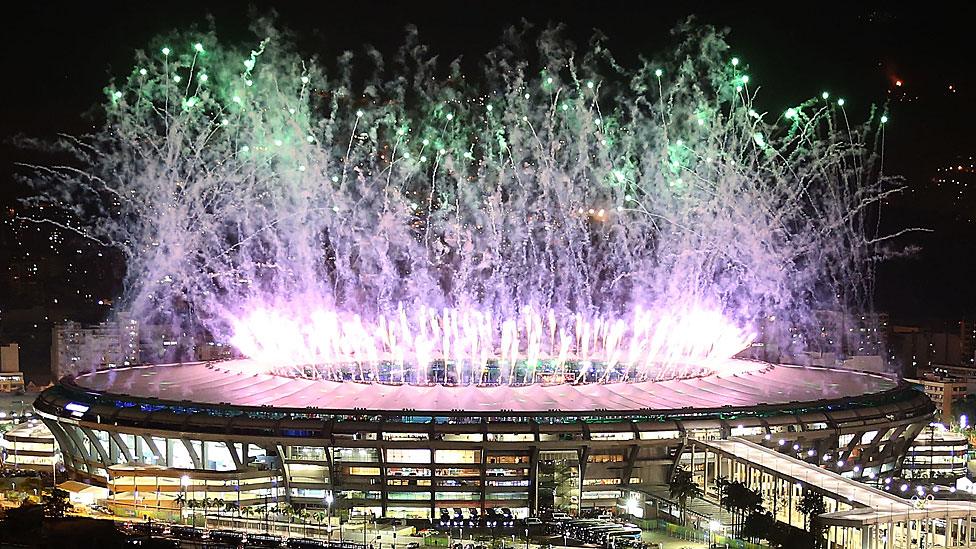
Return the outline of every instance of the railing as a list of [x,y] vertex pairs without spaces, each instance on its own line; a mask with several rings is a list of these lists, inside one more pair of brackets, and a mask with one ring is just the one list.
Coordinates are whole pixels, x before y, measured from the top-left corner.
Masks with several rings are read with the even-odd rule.
[[679,525],[660,519],[656,520],[652,519],[637,522],[645,530],[658,530],[672,537],[709,544],[717,544],[721,546],[726,546],[731,549],[770,549],[766,546],[703,530]]

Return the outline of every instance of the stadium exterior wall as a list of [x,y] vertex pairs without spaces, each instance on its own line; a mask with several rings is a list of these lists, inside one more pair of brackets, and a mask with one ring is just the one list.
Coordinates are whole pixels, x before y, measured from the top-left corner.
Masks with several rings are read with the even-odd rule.
[[66,469],[75,479],[109,487],[113,498],[170,508],[174,499],[218,498],[244,505],[286,501],[297,506],[325,507],[326,494],[334,494],[333,512],[343,508],[383,516],[436,519],[441,509],[507,507],[524,516],[540,507],[541,464],[560,462],[577,472],[580,507],[610,507],[627,490],[649,490],[666,485],[675,468],[697,440],[736,436],[750,439],[859,479],[897,475],[910,443],[932,417],[934,406],[923,394],[902,383],[878,393],[815,401],[740,407],[728,406],[654,410],[562,412],[448,411],[411,415],[409,411],[336,410],[325,408],[294,409],[167,401],[94,391],[66,379],[40,395],[34,406],[60,446]]

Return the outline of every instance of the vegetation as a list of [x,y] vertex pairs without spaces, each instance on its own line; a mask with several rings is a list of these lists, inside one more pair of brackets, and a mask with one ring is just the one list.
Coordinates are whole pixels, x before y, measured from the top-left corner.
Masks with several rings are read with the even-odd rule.
[[682,524],[686,524],[686,510],[688,501],[697,498],[701,498],[703,494],[702,490],[694,481],[692,472],[682,467],[677,467],[669,485],[669,492],[671,497],[678,500],[680,507]]
[[56,488],[54,488],[50,494],[45,494],[42,499],[42,504],[44,507],[44,515],[53,518],[63,518],[68,512],[72,510],[72,506],[69,500],[69,492]]

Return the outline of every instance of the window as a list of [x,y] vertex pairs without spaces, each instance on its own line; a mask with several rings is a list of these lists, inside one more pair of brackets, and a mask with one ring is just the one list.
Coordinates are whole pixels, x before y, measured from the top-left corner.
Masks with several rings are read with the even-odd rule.
[[353,466],[348,468],[349,475],[358,476],[376,476],[380,475],[380,469],[377,467],[359,467]]
[[353,462],[378,462],[378,453],[376,448],[334,448],[334,459]]
[[435,463],[480,463],[481,459],[481,455],[479,450],[435,450]]
[[599,454],[597,455],[589,455],[587,461],[590,463],[601,463],[620,462],[624,461],[623,455],[617,454]]
[[632,432],[621,432],[601,433],[597,433],[591,432],[590,436],[591,440],[631,440],[635,437]]
[[640,440],[646,440],[672,439],[680,437],[680,432],[675,430],[669,431],[640,431]]
[[431,463],[431,451],[428,449],[388,449],[386,455],[387,463]]

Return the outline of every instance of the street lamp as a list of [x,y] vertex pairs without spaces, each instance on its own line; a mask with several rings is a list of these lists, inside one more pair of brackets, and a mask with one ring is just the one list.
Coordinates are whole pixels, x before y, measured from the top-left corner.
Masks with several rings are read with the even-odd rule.
[[721,522],[714,520],[710,520],[708,524],[709,534],[709,545],[712,545],[714,542],[714,537],[715,533],[721,528]]
[[331,535],[332,531],[331,520],[331,506],[334,501],[333,495],[331,491],[328,491],[325,496],[324,500],[327,507],[327,518],[328,522],[327,524],[328,540],[331,546]]
[[185,524],[184,511],[184,506],[188,497],[188,491],[189,479],[188,475],[182,475],[180,478],[181,489],[183,493],[183,497],[181,501],[180,512],[180,522]]

